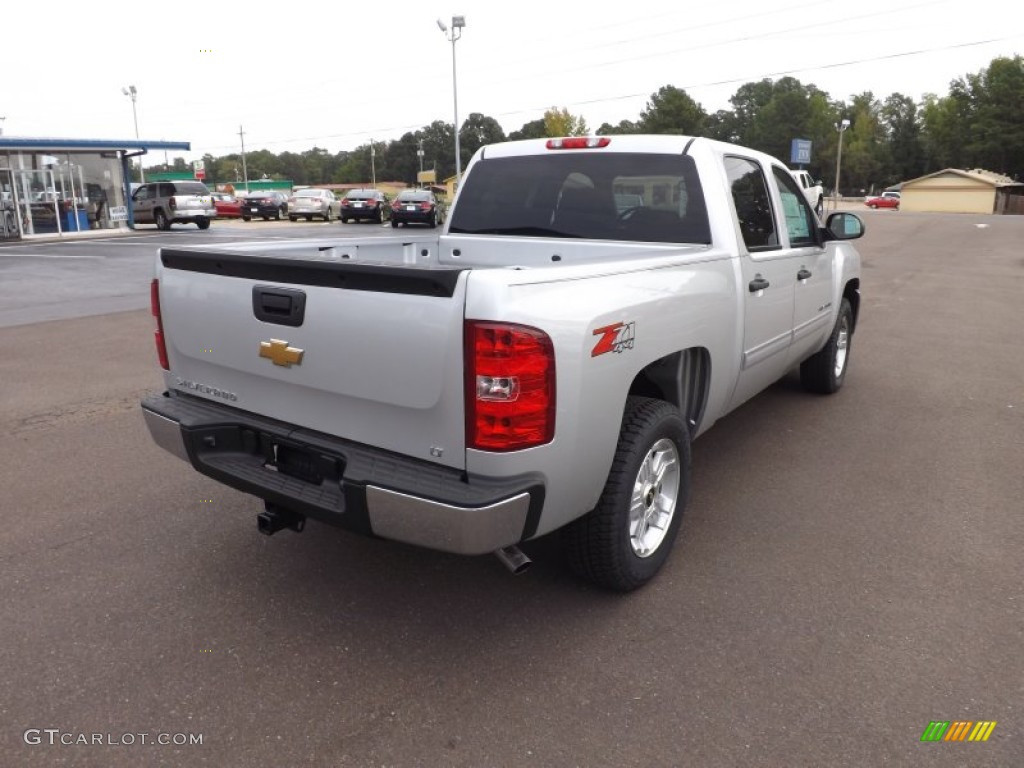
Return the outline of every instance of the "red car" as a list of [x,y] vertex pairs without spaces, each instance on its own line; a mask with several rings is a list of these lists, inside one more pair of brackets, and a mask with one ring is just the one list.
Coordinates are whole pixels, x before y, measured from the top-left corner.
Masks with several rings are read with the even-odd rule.
[[241,201],[229,193],[215,193],[212,195],[216,211],[217,218],[241,218]]
[[865,205],[872,209],[885,208],[890,208],[898,210],[900,206],[901,196],[899,192],[893,191],[886,191],[880,196],[869,197],[865,199]]

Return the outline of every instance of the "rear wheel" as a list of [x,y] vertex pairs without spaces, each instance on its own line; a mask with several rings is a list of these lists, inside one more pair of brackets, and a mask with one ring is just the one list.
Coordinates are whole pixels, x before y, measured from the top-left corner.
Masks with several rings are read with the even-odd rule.
[[325,223],[333,221],[332,220],[332,213],[330,208],[328,207],[324,215],[324,219]]
[[823,197],[819,197],[816,204],[815,209],[816,214],[820,218],[823,214],[824,210]]
[[289,221],[294,222],[298,221],[296,216],[292,216],[290,214],[289,218]]
[[431,213],[431,216],[429,222],[429,226],[432,228],[436,228],[438,224],[436,211]]
[[154,220],[157,227],[160,230],[166,231],[170,229],[171,223],[162,209],[158,209],[154,215]]
[[209,229],[210,225],[210,219],[202,217],[196,220],[196,224],[200,230],[205,230]]
[[399,224],[399,222],[392,217],[391,222],[392,229],[393,228],[397,228]]
[[824,394],[831,394],[839,390],[843,384],[847,370],[853,324],[852,308],[848,299],[843,298],[841,304],[838,318],[829,339],[821,350],[803,362],[800,367],[801,384],[807,391]]
[[383,207],[378,207],[377,220],[379,224],[383,224],[385,219]]
[[244,216],[242,217],[243,221],[247,222],[251,220],[251,217],[249,216]]
[[654,577],[667,559],[676,538],[688,497],[690,464],[690,444],[688,431],[680,411],[666,402],[647,398],[629,397],[627,402],[613,464],[597,506],[566,529],[566,540],[570,565],[582,577],[604,587],[623,592],[638,588]]

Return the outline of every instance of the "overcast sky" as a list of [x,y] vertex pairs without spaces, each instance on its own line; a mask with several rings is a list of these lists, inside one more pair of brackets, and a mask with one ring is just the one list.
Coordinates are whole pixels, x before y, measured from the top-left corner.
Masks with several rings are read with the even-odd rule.
[[118,139],[135,136],[131,101],[121,89],[134,84],[140,137],[192,142],[187,159],[238,152],[242,126],[246,150],[303,151],[315,145],[336,152],[377,140],[391,140],[439,119],[452,122],[452,47],[435,22],[464,14],[467,24],[456,46],[459,118],[476,111],[495,118],[510,133],[554,106],[584,117],[592,131],[603,123],[637,119],[652,93],[665,84],[683,88],[709,112],[730,107],[728,99],[743,82],[791,75],[842,100],[869,89],[880,99],[897,91],[918,100],[927,92],[946,94],[950,80],[981,70],[996,56],[1024,53],[1024,28],[1006,16],[1011,5],[995,0],[893,0],[889,2],[840,3],[833,0],[725,0],[717,2],[582,0],[570,3],[498,0],[273,2],[71,2],[60,0],[41,3],[4,2],[0,51],[0,127],[5,135]]

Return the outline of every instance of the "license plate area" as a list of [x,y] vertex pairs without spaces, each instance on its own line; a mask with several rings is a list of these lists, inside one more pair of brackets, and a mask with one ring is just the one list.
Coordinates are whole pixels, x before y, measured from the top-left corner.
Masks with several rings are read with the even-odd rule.
[[328,456],[288,442],[266,438],[264,442],[270,441],[269,452],[264,468],[315,485],[320,485],[327,479],[338,481],[344,472],[343,462],[337,458]]

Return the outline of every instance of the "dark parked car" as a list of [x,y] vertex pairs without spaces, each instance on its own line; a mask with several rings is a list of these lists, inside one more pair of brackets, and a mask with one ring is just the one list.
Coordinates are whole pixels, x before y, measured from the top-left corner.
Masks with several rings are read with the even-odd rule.
[[355,189],[349,191],[342,200],[341,217],[344,224],[351,220],[369,220],[383,223],[390,215],[391,211],[387,198],[383,193],[373,189]]
[[391,204],[391,219],[392,227],[396,227],[401,223],[418,223],[425,224],[433,228],[437,226],[441,219],[438,203],[434,195],[428,190],[413,190],[403,190]]
[[265,221],[271,219],[279,220],[282,216],[287,214],[288,208],[288,198],[284,193],[276,191],[249,192],[242,201],[242,219],[248,221],[255,217],[262,217]]

